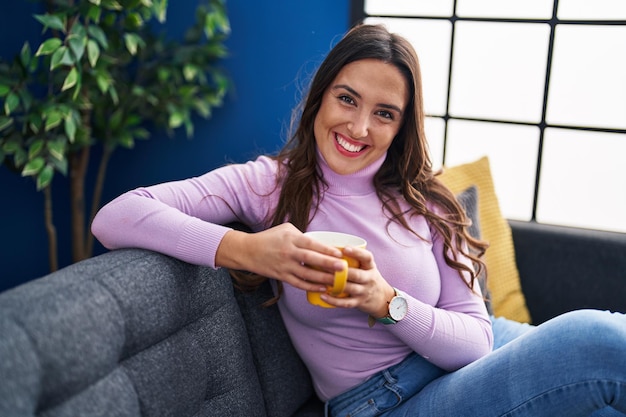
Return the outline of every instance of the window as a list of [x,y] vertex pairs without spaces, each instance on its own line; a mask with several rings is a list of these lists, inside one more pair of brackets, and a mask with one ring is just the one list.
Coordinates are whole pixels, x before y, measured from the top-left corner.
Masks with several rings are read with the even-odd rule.
[[412,42],[419,56],[422,69],[427,131],[433,160],[436,166],[457,164],[474,160],[483,155],[489,156],[496,189],[503,213],[507,218],[578,227],[626,232],[626,3],[622,0],[521,0],[504,2],[497,0],[373,0],[353,1],[354,20],[385,24],[391,31],[402,34]]

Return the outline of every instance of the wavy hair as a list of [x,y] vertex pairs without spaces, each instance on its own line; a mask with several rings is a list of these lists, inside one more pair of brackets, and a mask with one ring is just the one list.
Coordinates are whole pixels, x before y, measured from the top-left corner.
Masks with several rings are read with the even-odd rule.
[[[407,216],[423,215],[444,241],[444,257],[447,264],[458,271],[462,279],[464,271],[470,274],[469,288],[474,288],[475,281],[485,266],[481,258],[488,246],[485,242],[473,238],[467,231],[470,222],[455,196],[436,176],[440,173],[433,170],[424,129],[424,117],[421,72],[417,55],[411,44],[403,37],[389,32],[384,26],[362,24],[352,27],[328,54],[316,72],[306,97],[294,111],[291,124],[293,132],[285,145],[275,158],[278,162],[279,170],[277,186],[282,187],[276,209],[270,220],[271,227],[289,221],[301,231],[305,231],[316,209],[326,185],[318,168],[314,124],[324,94],[343,67],[353,62],[365,59],[376,59],[395,66],[403,76],[409,89],[409,98],[400,130],[390,146],[385,160],[373,179],[376,191],[390,220],[413,232],[407,222]],[[248,288],[258,286],[266,277],[236,277],[237,284]],[[459,260],[456,251],[473,260],[474,268],[470,268]],[[398,202],[401,197],[411,206],[408,212],[401,211]]]

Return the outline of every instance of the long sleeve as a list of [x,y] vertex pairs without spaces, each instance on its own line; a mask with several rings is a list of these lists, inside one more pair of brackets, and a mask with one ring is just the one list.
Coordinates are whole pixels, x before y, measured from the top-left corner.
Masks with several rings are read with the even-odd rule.
[[125,193],[104,206],[97,214],[92,224],[92,232],[105,247],[112,249],[127,247],[139,247],[164,253],[191,263],[215,267],[215,253],[224,234],[230,229],[221,225],[239,220],[253,227],[260,228],[274,202],[276,163],[269,158],[261,157],[255,161],[240,165],[229,165],[198,177],[140,188]]
[[[420,354],[436,365],[447,370],[455,370],[491,352],[493,341],[491,325],[478,284],[473,290],[468,287],[457,271],[446,264],[443,255],[443,240],[435,234],[432,248],[439,272],[441,285],[439,299],[434,306],[419,300],[414,296],[409,296],[409,313],[406,318],[394,326],[390,326],[390,331]],[[468,273],[463,279],[468,280]],[[469,264],[471,260],[464,259]]]

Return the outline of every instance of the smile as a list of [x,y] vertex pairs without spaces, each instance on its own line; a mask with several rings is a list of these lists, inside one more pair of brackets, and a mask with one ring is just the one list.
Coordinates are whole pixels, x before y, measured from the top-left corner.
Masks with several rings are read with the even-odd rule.
[[338,145],[342,148],[348,152],[353,153],[357,153],[361,151],[367,147],[367,145],[359,145],[353,144],[344,139],[340,136],[336,134],[335,135],[335,139]]

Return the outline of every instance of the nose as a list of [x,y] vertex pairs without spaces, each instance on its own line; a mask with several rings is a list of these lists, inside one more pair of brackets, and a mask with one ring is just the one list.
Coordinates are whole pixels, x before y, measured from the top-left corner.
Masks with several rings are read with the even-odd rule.
[[368,122],[369,124],[368,115],[364,112],[356,112],[353,117],[353,119],[349,122],[347,126],[350,134],[353,138],[362,138],[368,136]]

